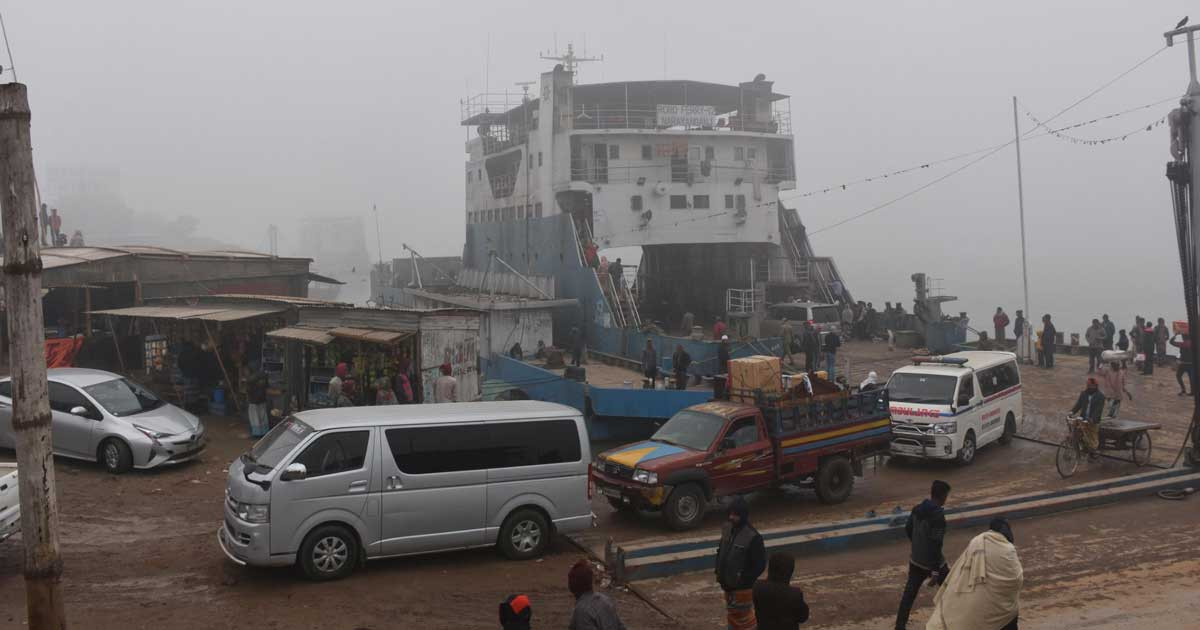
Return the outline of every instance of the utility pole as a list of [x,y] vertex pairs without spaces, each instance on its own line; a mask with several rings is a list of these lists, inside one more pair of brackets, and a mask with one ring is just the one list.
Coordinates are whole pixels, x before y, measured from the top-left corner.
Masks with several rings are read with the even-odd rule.
[[18,468],[28,627],[32,630],[63,630],[66,624],[60,586],[62,566],[59,550],[54,464],[51,448],[51,413],[48,400],[40,274],[42,267],[38,234],[30,129],[30,113],[26,86],[17,82],[0,85],[0,200],[4,245],[3,273],[6,296],[8,329],[11,341],[12,417]]
[[[1025,317],[1023,321],[1028,322],[1033,315],[1029,307],[1028,278],[1027,271],[1025,218],[1023,198],[1023,185],[1020,138],[1021,137],[1018,120],[1017,105],[1017,98],[1013,95],[1013,113],[1016,155],[1019,211],[1021,238],[1021,250],[1024,296],[1023,304]],[[1019,356],[1029,360],[1032,355],[1032,335],[1023,330],[1015,332],[1020,335],[1017,350]],[[1023,344],[1025,348],[1020,347]]]

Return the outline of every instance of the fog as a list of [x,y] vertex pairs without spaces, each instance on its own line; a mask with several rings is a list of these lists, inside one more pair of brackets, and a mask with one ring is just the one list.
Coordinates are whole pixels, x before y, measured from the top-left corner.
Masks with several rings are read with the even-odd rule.
[[[61,204],[67,232],[83,225],[105,245],[144,237],[175,246],[221,244],[266,251],[268,224],[280,226],[280,254],[304,255],[298,223],[323,216],[361,217],[370,259],[401,257],[403,241],[427,255],[460,255],[464,228],[463,165],[466,130],[459,126],[459,99],[485,89],[512,89],[552,66],[536,55],[571,42],[605,61],[584,65],[579,82],[673,77],[736,84],[762,71],[791,102],[799,194],[1009,141],[1013,134],[1012,95],[1045,120],[1162,47],[1162,36],[1195,3],[1122,1],[969,3],[961,2],[746,3],[704,2],[314,2],[193,0],[96,2],[48,0],[2,7],[19,78],[30,87],[35,162],[47,201]],[[1081,331],[1090,317],[1107,311],[1125,328],[1135,314],[1183,318],[1179,267],[1164,166],[1169,158],[1166,126],[1098,147],[1033,135],[1023,146],[1031,309],[1056,314],[1060,331]],[[857,299],[912,301],[911,273],[924,270],[961,299],[948,310],[967,310],[983,326],[997,304],[1014,313],[1022,298],[1015,156],[1011,147],[928,189],[836,229],[819,230],[910,191],[964,164],[963,160],[795,200],[818,254],[833,256]],[[1178,96],[1186,88],[1186,48],[1176,45],[1053,122],[1068,124]],[[54,170],[113,173],[112,188],[84,207],[61,203],[69,185],[53,181]],[[1117,136],[1154,122],[1170,111],[1169,103],[1068,132],[1083,139]],[[381,247],[377,245],[372,205],[378,206]],[[1022,131],[1033,128],[1022,112]]]

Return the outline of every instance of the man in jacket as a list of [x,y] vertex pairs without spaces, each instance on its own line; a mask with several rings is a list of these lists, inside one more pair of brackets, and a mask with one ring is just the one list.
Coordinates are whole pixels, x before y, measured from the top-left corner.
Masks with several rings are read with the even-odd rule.
[[1180,353],[1176,371],[1176,375],[1180,390],[1179,395],[1182,396],[1188,395],[1188,390],[1185,386],[1183,378],[1184,374],[1188,375],[1191,390],[1194,391],[1195,387],[1195,375],[1193,368],[1192,345],[1188,334],[1182,334],[1182,341],[1176,341],[1174,337],[1171,338],[1170,344],[1179,349]]
[[1155,356],[1156,342],[1154,328],[1150,320],[1146,320],[1140,333],[1141,341],[1141,348],[1144,355],[1143,375],[1152,375],[1155,362]]
[[820,340],[818,335],[813,328],[808,322],[804,322],[801,335],[801,347],[805,354],[805,372],[814,372],[817,368],[818,360],[818,355],[820,351]]
[[1167,345],[1168,341],[1171,337],[1171,333],[1165,323],[1164,318],[1160,317],[1157,321],[1157,325],[1153,328],[1155,343],[1155,349],[1159,366],[1163,364],[1166,358]]
[[784,318],[781,323],[782,353],[782,358],[790,365],[794,365],[794,360],[792,356],[793,352],[793,347],[795,343],[795,335],[793,327],[788,319]]
[[590,563],[585,559],[580,559],[568,572],[568,587],[576,601],[568,626],[569,630],[627,630],[620,618],[614,604],[608,597],[593,591],[594,576]]
[[1022,310],[1016,310],[1016,318],[1014,321],[1014,337],[1018,343],[1018,347],[1025,330],[1026,321]]
[[758,630],[795,630],[808,619],[809,609],[800,588],[789,585],[794,571],[795,560],[791,554],[779,552],[771,554],[768,562],[767,579],[758,581],[753,587],[753,598]]
[[1041,338],[1042,344],[1042,351],[1044,359],[1044,367],[1049,368],[1054,368],[1054,355],[1056,350],[1057,336],[1057,332],[1051,320],[1051,314],[1045,314],[1043,318],[1043,329]]
[[677,344],[677,347],[672,357],[672,362],[675,378],[676,389],[683,390],[687,388],[688,370],[692,360],[690,356],[681,344]]
[[911,542],[911,551],[907,581],[899,607],[895,626],[896,630],[906,630],[911,609],[923,583],[932,576],[940,584],[949,572],[942,549],[946,528],[946,521],[943,508],[950,491],[950,484],[940,480],[932,481],[930,497],[914,507],[905,525],[905,532]]
[[1098,319],[1093,319],[1091,325],[1085,332],[1085,339],[1088,345],[1089,368],[1088,373],[1093,373],[1101,362],[1100,356],[1103,350],[1104,330]]
[[658,356],[652,340],[648,338],[641,358],[641,366],[644,377],[649,380],[649,388],[654,389],[658,374]]
[[1105,395],[1100,391],[1097,379],[1089,376],[1085,389],[1080,394],[1070,412],[1071,416],[1078,415],[1085,421],[1082,426],[1085,445],[1089,452],[1089,456],[1093,458],[1097,456],[1095,452],[1099,445],[1099,427],[1105,402]]
[[1104,344],[1104,350],[1112,350],[1117,336],[1114,322],[1111,321],[1108,314],[1103,314],[1101,322],[1105,333]]
[[255,363],[251,368],[252,372],[246,382],[247,398],[248,405],[247,410],[251,437],[258,438],[266,434],[268,430],[267,401],[268,378],[264,371]]
[[835,377],[836,357],[841,341],[837,334],[827,333],[823,339],[823,351],[825,358],[828,380],[834,381]]
[[1005,340],[1005,331],[1010,322],[1008,315],[1004,312],[1002,307],[997,307],[993,320],[995,336],[994,341],[1002,347]]
[[715,569],[717,581],[723,591],[727,616],[727,629],[732,630],[753,630],[756,626],[753,592],[754,583],[766,567],[765,547],[761,536],[749,521],[749,508],[744,498],[735,495],[728,512],[728,522],[724,525],[717,553]]

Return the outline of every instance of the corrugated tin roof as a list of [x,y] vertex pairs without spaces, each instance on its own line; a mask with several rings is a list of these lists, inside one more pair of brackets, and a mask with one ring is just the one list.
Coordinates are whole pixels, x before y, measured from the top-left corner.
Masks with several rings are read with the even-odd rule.
[[415,334],[415,331],[398,331],[373,329],[350,327],[337,327],[329,331],[333,336],[377,343],[386,344],[395,343]]
[[192,296],[179,296],[183,298],[192,297],[203,300],[213,298],[272,302],[297,306],[303,306],[352,307],[353,305],[349,303],[324,300],[313,298],[290,296],[267,295],[251,294],[227,293],[225,294],[208,294]]
[[[41,249],[40,253],[44,270],[128,256],[150,256],[176,258],[237,258],[258,260],[274,258],[268,254],[244,251],[220,250],[189,252],[158,247],[133,245],[129,246],[85,247],[54,247]],[[277,257],[284,260],[312,260],[307,258]]]
[[232,321],[283,312],[284,308],[253,308],[222,306],[173,306],[145,306],[92,311],[93,314],[111,315],[129,317],[172,319],[196,319],[223,322]]
[[326,330],[300,327],[288,327],[267,332],[267,336],[279,338],[290,339],[314,344],[325,345],[333,341],[336,338]]

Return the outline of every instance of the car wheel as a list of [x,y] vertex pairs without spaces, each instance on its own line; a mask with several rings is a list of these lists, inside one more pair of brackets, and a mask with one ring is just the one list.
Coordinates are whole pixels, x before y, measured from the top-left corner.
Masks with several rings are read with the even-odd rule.
[[852,492],[854,481],[853,469],[849,461],[843,457],[835,457],[825,460],[821,465],[817,474],[815,489],[819,499],[825,504],[837,504],[846,500]]
[[353,571],[358,560],[358,546],[356,538],[348,529],[339,525],[325,525],[315,529],[306,537],[300,548],[299,563],[304,574],[311,580],[324,581],[344,578]]
[[127,444],[119,439],[111,438],[104,441],[98,450],[98,461],[110,474],[122,474],[132,469],[132,453]]
[[536,510],[525,508],[514,512],[504,521],[499,534],[498,545],[502,553],[508,558],[514,560],[525,560],[540,557],[548,544],[551,534],[549,524],[544,516]]
[[959,450],[956,461],[961,465],[969,465],[974,461],[977,449],[975,435],[973,430],[968,430],[964,440],[962,448]]
[[1004,430],[998,440],[1000,444],[1005,445],[1011,444],[1017,431],[1014,415],[1010,412],[1007,416],[1005,421]]
[[689,483],[675,487],[664,506],[664,517],[671,528],[680,531],[694,528],[702,521],[706,506],[706,498],[701,488],[697,484]]

